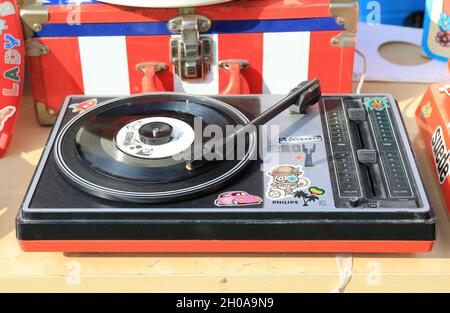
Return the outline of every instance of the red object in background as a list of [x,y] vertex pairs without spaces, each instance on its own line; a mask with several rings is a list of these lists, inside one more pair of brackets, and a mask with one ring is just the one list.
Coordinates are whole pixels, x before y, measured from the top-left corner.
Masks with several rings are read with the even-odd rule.
[[28,252],[40,252],[44,251],[49,252],[179,252],[183,253],[194,252],[218,252],[222,253],[249,252],[336,252],[372,253],[374,252],[381,253],[406,253],[427,252],[431,251],[433,245],[433,241],[413,241],[379,240],[347,240],[343,241],[337,240],[236,240],[41,240],[31,240],[27,241],[21,240],[19,244],[22,250]]
[[[450,122],[450,82],[442,84],[433,84],[429,86],[419,106],[416,111],[416,120],[421,132],[423,138],[425,142],[425,148],[432,164],[434,175],[439,184],[442,195],[446,203],[448,212],[450,215]],[[449,63],[449,72],[450,70],[450,61]]]
[[[219,37],[218,45],[224,47],[239,47],[239,53],[230,48],[220,50],[218,59],[222,62],[234,60],[241,64],[245,60],[248,64],[241,67],[238,75],[236,66],[233,70],[230,61],[227,69],[225,66],[219,66],[219,88],[222,94],[249,94],[247,93],[259,94],[263,93],[261,73],[263,72],[263,33],[257,33],[249,34],[224,34]],[[235,74],[237,77],[232,78]]]
[[237,60],[231,59],[233,60],[226,60],[219,63],[220,68],[228,72],[228,83],[226,87],[220,91],[220,94],[227,95],[246,94],[250,94],[250,87],[248,82],[243,72],[250,66],[249,62],[245,60]]
[[[136,8],[87,2],[77,6],[70,5],[63,1],[51,1],[45,4],[49,10],[49,19],[40,32],[36,32],[32,39],[48,47],[48,54],[29,57],[34,99],[39,104],[38,117],[42,124],[49,124],[54,119],[65,97],[70,94],[111,95],[125,95],[155,90],[183,92],[208,95],[248,93],[253,94],[269,93],[274,94],[285,94],[298,83],[312,77],[320,77],[323,93],[351,93],[354,49],[331,45],[332,39],[346,31],[342,25],[338,25],[330,13],[330,0],[309,0],[297,1],[275,0],[242,0],[195,8],[195,13],[211,19],[212,29],[201,36],[208,36],[213,40],[211,70],[204,80],[193,82],[185,82],[175,75],[172,62],[170,41],[173,35],[167,30],[167,22],[181,14],[177,9]],[[224,60],[246,60],[249,66],[238,73],[236,68],[228,70],[218,66]],[[148,63],[163,63],[167,65],[167,70],[156,72],[137,70],[138,65]],[[67,25],[68,15],[73,16],[75,25]]]
[[16,2],[12,1],[4,1],[0,3],[0,33],[1,43],[0,68],[1,74],[0,115],[0,157],[4,156],[10,143],[17,118],[19,112],[20,100],[23,90],[24,64],[24,53],[25,53],[22,29]]

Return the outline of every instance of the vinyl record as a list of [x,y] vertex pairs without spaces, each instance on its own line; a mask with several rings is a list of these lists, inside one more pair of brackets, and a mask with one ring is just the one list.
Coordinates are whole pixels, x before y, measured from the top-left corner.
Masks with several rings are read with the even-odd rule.
[[256,150],[256,134],[249,135],[246,142],[244,157],[237,160],[204,162],[201,167],[191,171],[186,168],[186,161],[182,156],[205,143],[210,137],[199,136],[194,130],[203,129],[209,125],[216,125],[226,134],[226,125],[245,125],[248,121],[247,117],[238,110],[227,104],[211,98],[175,93],[152,93],[116,99],[102,103],[71,120],[61,131],[56,140],[54,150],[56,162],[61,173],[76,186],[89,193],[100,197],[114,200],[151,203],[177,201],[215,190],[232,178],[247,165]]

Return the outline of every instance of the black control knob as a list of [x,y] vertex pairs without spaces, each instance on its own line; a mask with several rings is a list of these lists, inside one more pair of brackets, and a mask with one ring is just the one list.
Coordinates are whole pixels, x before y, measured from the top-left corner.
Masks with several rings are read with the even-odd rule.
[[360,199],[356,197],[351,197],[349,200],[349,202],[350,206],[354,208],[359,206],[360,204]]
[[166,123],[160,122],[151,122],[144,125],[139,128],[139,133],[140,139],[144,144],[151,145],[161,145],[169,142],[172,138],[172,126]]

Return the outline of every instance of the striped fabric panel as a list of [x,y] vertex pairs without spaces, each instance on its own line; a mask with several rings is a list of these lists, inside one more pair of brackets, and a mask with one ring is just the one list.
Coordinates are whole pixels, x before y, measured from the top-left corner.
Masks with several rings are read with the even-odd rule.
[[109,36],[107,37],[79,37],[79,48],[84,86],[84,90],[85,94],[100,95],[126,95],[130,93],[130,89],[129,74],[127,58],[126,37],[120,36],[115,37]]
[[[210,35],[214,42],[214,56],[211,70],[204,81],[196,82],[189,82],[181,81],[178,76],[173,75],[173,67],[169,64],[169,73],[161,73],[161,79],[167,91],[177,91],[198,94],[217,94],[228,84],[228,75],[223,70],[219,71],[218,64],[219,60],[234,58],[247,58],[252,66],[243,73],[250,83],[252,93],[278,94],[284,94],[288,92],[297,84],[303,80],[308,79],[310,62],[310,32],[282,32],[280,33],[248,34],[236,34],[237,39],[233,40],[233,35],[222,35],[214,34]],[[141,38],[118,36],[110,36],[98,37],[78,37],[79,53],[85,94],[104,95],[124,95],[141,92],[140,84],[143,74],[136,71],[136,64],[143,62],[162,62],[169,63],[169,36],[161,36],[155,39],[155,46],[151,44],[152,37]],[[245,40],[245,35],[249,37],[250,43],[243,42],[242,47],[237,45],[236,41]]]

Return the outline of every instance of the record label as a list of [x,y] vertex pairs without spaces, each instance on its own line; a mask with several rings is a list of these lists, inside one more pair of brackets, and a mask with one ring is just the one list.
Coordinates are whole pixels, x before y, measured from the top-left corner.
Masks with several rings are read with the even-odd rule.
[[[115,137],[116,145],[121,151],[131,156],[148,159],[157,159],[171,157],[179,154],[190,148],[195,139],[195,135],[194,131],[190,125],[183,121],[178,119],[166,117],[150,117],[137,120],[130,123],[121,128]],[[164,139],[161,137],[158,138],[158,133],[162,132],[160,125],[167,125],[170,129],[170,134],[164,135],[168,137],[165,143],[159,144],[156,139]],[[153,132],[153,138],[146,137],[142,130],[146,127],[151,129],[149,130]]]

